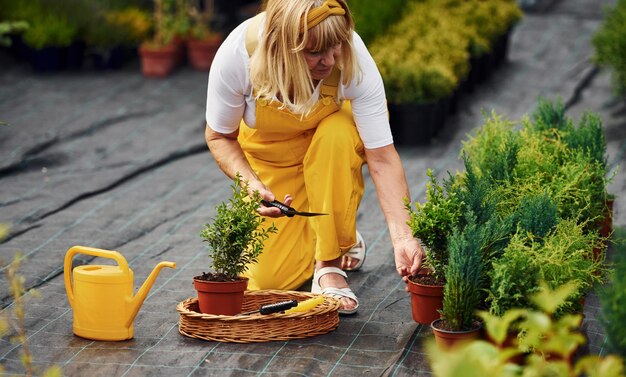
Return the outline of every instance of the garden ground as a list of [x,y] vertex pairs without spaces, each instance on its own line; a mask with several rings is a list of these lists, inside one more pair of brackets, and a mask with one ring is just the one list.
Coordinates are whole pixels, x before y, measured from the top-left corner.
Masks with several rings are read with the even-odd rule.
[[[65,375],[117,376],[268,375],[331,376],[373,375],[431,376],[422,342],[431,336],[429,328],[412,322],[409,296],[394,268],[390,241],[371,180],[366,176],[365,194],[358,214],[358,226],[368,245],[368,256],[362,271],[348,274],[351,286],[362,302],[358,315],[341,318],[338,329],[325,335],[293,341],[247,344],[210,342],[187,338],[178,333],[177,303],[194,295],[191,277],[209,269],[206,250],[199,236],[200,228],[212,217],[216,204],[231,194],[229,183],[211,158],[202,136],[207,74],[183,68],[167,79],[142,78],[137,60],[119,71],[98,72],[88,71],[43,75],[34,74],[29,67],[0,54],[0,119],[10,125],[2,128],[0,163],[0,223],[11,224],[10,235],[0,246],[3,272],[12,256],[19,251],[25,258],[20,269],[27,287],[37,288],[40,296],[26,296],[26,326],[29,346],[37,366],[60,365]],[[626,104],[612,97],[609,72],[595,68],[590,60],[592,53],[590,39],[602,20],[602,7],[613,1],[560,0],[538,13],[528,13],[513,31],[507,63],[491,75],[488,81],[463,97],[458,110],[433,142],[425,146],[399,148],[414,200],[423,198],[427,168],[431,168],[441,177],[462,167],[458,155],[462,139],[483,122],[483,113],[494,111],[515,121],[532,112],[540,95],[552,100],[561,97],[575,121],[587,109],[599,113],[604,121],[611,170],[625,165],[626,133]],[[134,272],[136,289],[159,261],[176,261],[178,269],[162,271],[135,320],[135,338],[121,342],[97,342],[72,335],[72,315],[63,284],[63,257],[73,244],[121,251]],[[605,336],[597,320],[598,301],[594,294],[586,300],[583,330],[589,342],[582,351],[606,355]],[[0,361],[9,375],[25,373],[20,361],[21,347],[5,338],[0,343]],[[623,171],[618,173],[608,191],[616,195],[614,226],[626,227],[626,188]],[[0,281],[3,314],[9,314],[13,306],[4,275]],[[75,258],[86,264],[89,258]]]

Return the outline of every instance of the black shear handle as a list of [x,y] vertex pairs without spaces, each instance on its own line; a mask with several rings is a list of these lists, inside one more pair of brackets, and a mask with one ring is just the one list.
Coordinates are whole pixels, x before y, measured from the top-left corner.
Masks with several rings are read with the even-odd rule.
[[286,215],[288,217],[292,217],[295,215],[295,211],[293,208],[286,205],[276,200],[275,200],[271,202],[265,200],[261,200],[261,202],[264,206],[269,207],[275,207],[280,209],[282,213]]

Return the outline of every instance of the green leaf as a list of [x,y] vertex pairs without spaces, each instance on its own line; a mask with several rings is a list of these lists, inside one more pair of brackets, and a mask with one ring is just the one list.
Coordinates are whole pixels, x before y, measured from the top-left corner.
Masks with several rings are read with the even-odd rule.
[[511,325],[525,315],[526,311],[522,309],[513,309],[504,313],[503,317],[492,315],[485,311],[478,312],[479,317],[483,319],[484,325],[489,336],[497,345],[502,345],[504,342],[511,329]]
[[554,313],[560,306],[564,304],[565,300],[577,291],[578,287],[577,282],[571,281],[553,290],[552,290],[544,283],[542,283],[540,291],[534,295],[531,299],[540,309],[550,314]]

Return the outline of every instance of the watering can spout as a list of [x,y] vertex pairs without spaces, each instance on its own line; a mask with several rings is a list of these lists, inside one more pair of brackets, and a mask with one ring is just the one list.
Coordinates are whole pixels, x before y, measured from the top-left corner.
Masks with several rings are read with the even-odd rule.
[[162,268],[167,267],[176,269],[176,263],[164,261],[157,264],[146,280],[140,288],[134,298],[132,298],[130,305],[130,315],[126,322],[128,327],[134,320],[149,291],[152,287],[156,279]]

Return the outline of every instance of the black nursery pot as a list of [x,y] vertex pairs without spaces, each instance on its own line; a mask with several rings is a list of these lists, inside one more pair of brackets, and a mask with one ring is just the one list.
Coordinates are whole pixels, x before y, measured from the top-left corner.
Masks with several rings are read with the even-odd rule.
[[445,122],[446,114],[446,108],[440,100],[439,102],[423,103],[405,103],[401,104],[389,103],[388,107],[392,134],[394,138],[394,143],[398,145],[429,145]]
[[32,66],[35,71],[43,73],[61,71],[64,67],[65,59],[67,48],[65,47],[57,47],[53,46],[51,47],[45,47],[41,49],[32,49],[30,55]]
[[83,68],[84,57],[86,49],[86,43],[82,41],[76,41],[67,48],[66,53],[66,68],[72,70],[77,70]]

